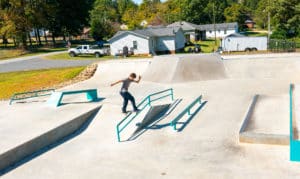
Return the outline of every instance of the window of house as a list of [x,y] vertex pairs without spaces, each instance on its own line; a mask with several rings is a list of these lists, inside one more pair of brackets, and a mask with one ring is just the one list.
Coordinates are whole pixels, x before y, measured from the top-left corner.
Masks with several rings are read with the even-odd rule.
[[137,49],[138,45],[137,46],[137,41],[133,41],[133,48],[136,49]]
[[224,33],[225,34],[227,34],[227,30],[225,28]]

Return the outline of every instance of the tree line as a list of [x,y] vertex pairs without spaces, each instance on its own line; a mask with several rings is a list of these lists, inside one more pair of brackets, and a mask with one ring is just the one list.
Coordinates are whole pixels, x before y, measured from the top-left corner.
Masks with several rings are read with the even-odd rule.
[[[7,43],[7,39],[13,39],[17,45],[23,48],[27,47],[29,32],[35,29],[38,43],[41,43],[39,32],[37,29],[46,29],[50,31],[52,38],[50,39],[55,45],[55,37],[61,36],[65,39],[70,36],[74,36],[79,35],[82,31],[83,27],[91,27],[90,33],[95,40],[101,40],[110,38],[119,30],[123,23],[130,30],[140,28],[144,28],[148,26],[165,25],[178,21],[185,21],[197,24],[207,24],[229,22],[238,22],[240,29],[244,29],[244,22],[247,20],[253,20],[259,28],[267,29],[268,25],[268,14],[269,16],[274,38],[283,38],[300,37],[300,0],[224,0],[220,1],[216,0],[169,0],[162,2],[159,0],[145,0],[140,4],[135,4],[133,0],[34,0],[0,0],[0,33],[3,43]],[[46,42],[48,37],[45,37]]]

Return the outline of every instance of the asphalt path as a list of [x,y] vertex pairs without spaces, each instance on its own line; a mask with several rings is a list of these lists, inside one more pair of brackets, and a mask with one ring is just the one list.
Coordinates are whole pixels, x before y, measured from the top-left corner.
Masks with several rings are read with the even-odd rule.
[[61,68],[70,67],[86,66],[97,61],[93,60],[47,60],[42,58],[45,56],[60,53],[67,53],[65,52],[55,52],[51,53],[28,57],[24,57],[6,60],[0,61],[0,73],[12,72],[21,71],[37,70],[42,69]]

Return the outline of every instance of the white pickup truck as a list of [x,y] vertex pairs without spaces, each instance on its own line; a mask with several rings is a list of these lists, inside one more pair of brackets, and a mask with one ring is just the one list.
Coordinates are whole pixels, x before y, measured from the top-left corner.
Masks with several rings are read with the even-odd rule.
[[109,48],[99,48],[99,46],[95,45],[81,45],[75,48],[70,48],[68,51],[69,55],[72,57],[74,57],[80,55],[95,55],[96,59],[97,58],[104,55],[110,55]]

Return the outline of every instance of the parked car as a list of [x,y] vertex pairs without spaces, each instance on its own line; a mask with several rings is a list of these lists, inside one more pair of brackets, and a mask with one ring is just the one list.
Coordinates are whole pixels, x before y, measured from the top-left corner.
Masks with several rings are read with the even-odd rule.
[[74,57],[80,55],[95,55],[97,58],[104,55],[109,55],[110,53],[109,48],[99,48],[99,46],[97,45],[89,46],[91,45],[81,45],[75,48],[70,48],[68,51],[69,55],[72,57]]

